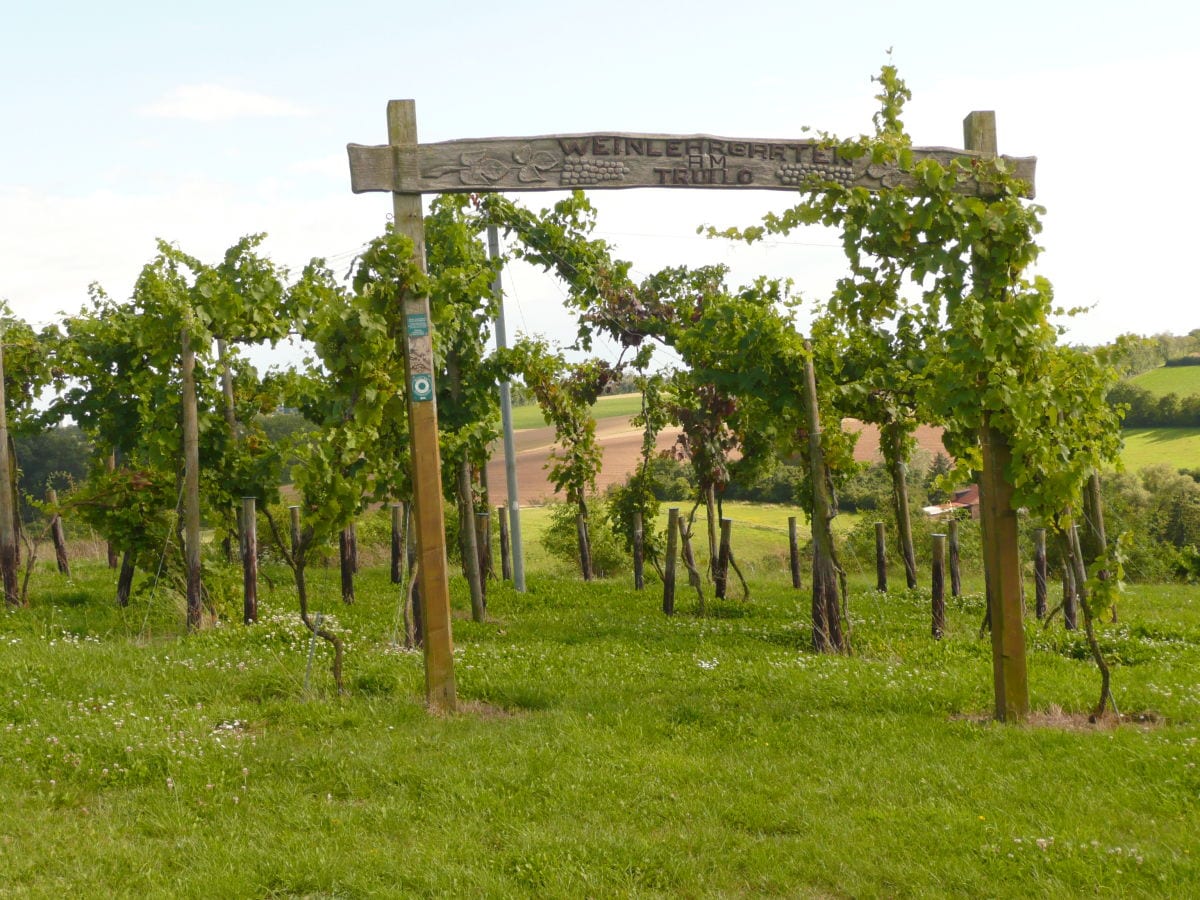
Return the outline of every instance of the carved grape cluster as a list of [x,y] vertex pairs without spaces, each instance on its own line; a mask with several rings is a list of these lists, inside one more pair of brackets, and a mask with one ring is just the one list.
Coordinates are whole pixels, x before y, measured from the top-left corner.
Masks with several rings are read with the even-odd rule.
[[621,160],[567,159],[563,164],[561,182],[565,185],[584,185],[623,180],[630,172],[629,167]]
[[816,176],[822,179],[834,181],[846,186],[855,180],[854,167],[843,164],[809,163],[786,163],[779,166],[776,175],[782,183],[788,185],[801,185],[809,176]]

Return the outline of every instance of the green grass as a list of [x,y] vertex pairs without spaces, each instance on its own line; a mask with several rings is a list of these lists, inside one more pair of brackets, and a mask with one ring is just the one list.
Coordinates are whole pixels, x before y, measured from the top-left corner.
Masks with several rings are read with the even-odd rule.
[[1200,366],[1162,366],[1140,374],[1130,379],[1130,383],[1149,391],[1157,397],[1172,393],[1182,396],[1200,394]]
[[[308,673],[309,646],[283,572],[268,570],[276,586],[262,589],[263,623],[179,637],[177,601],[141,594],[126,612],[111,606],[111,573],[79,562],[71,583],[44,569],[35,577],[33,606],[0,614],[0,796],[0,894],[10,896],[278,897],[542,896],[1170,896],[1199,883],[1200,597],[1194,587],[1136,588],[1122,601],[1122,625],[1106,628],[1104,643],[1119,657],[1114,686],[1123,711],[1154,711],[1166,724],[1110,729],[1000,726],[989,722],[991,650],[975,636],[984,606],[977,582],[950,604],[947,639],[929,640],[928,599],[920,593],[879,595],[852,578],[855,656],[824,658],[808,651],[807,595],[785,585],[783,573],[760,572],[751,603],[709,601],[710,616],[696,619],[682,590],[675,618],[662,617],[657,587],[636,594],[623,579],[586,585],[531,569],[528,594],[493,585],[487,624],[469,622],[462,582],[454,581],[457,686],[466,711],[445,718],[424,712],[422,658],[392,645],[395,592],[380,569],[361,574],[355,606],[340,604],[336,570],[312,570],[313,600],[348,637],[348,697],[332,697],[324,647]],[[1098,686],[1080,635],[1028,626],[1033,701],[1038,709],[1086,710]]]
[[[636,393],[601,396],[593,406],[593,414],[597,420],[615,417],[629,417],[641,412],[641,395]],[[527,404],[513,408],[513,429],[518,430],[543,427],[548,424],[544,418],[537,404]]]
[[1200,468],[1200,429],[1176,428],[1156,428],[1152,429],[1126,429],[1121,433],[1125,443],[1122,457],[1126,470],[1136,471],[1151,465],[1166,464],[1173,468]]
[[[731,545],[739,566],[747,578],[768,577],[786,569],[789,563],[788,517],[796,516],[798,539],[802,545],[810,541],[811,533],[802,509],[779,504],[754,504],[737,501],[726,501],[723,506],[724,515],[734,523]],[[530,569],[547,571],[562,576],[570,576],[576,571],[573,566],[553,559],[540,544],[540,537],[550,523],[550,506],[522,508],[521,515],[525,557]],[[693,539],[698,559],[703,565],[707,558],[707,536],[704,511],[702,507],[697,512],[693,528]],[[663,501],[656,524],[660,533],[665,533],[670,506],[678,507],[682,516],[690,515],[692,502]],[[834,520],[834,529],[839,532],[850,531],[862,516],[856,514],[839,514]],[[862,561],[851,558],[843,562],[849,570],[866,572],[866,568]]]

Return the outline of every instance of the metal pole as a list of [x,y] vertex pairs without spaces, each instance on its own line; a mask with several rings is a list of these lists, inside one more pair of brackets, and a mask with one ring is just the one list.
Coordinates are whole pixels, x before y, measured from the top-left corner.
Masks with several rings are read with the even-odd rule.
[[[507,380],[500,383],[500,394],[508,509],[509,515],[514,588],[523,593],[526,589],[523,561],[523,547],[521,538],[515,445],[512,422],[511,385]],[[501,277],[498,270],[492,286],[497,308],[495,323],[496,344],[498,349],[505,349],[507,345]],[[498,230],[495,225],[489,225],[487,231],[489,253],[493,261],[499,257],[499,245]]]

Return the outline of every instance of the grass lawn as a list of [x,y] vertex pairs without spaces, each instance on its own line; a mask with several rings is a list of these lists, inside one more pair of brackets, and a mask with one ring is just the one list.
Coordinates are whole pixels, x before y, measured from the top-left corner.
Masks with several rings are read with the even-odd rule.
[[[976,636],[984,605],[977,582],[949,604],[947,639],[929,640],[929,599],[919,592],[879,595],[852,577],[853,656],[818,656],[808,651],[807,594],[790,590],[783,572],[758,574],[751,602],[709,602],[710,616],[696,619],[682,590],[675,618],[662,617],[657,586],[636,594],[624,578],[587,585],[531,569],[527,594],[493,584],[486,624],[469,622],[463,583],[453,581],[457,680],[464,711],[444,718],[424,711],[422,659],[393,643],[396,593],[381,568],[360,574],[355,606],[340,603],[336,569],[311,571],[313,603],[348,639],[347,697],[332,696],[326,649],[310,647],[284,573],[267,566],[260,623],[180,636],[178,601],[143,591],[123,612],[111,604],[113,576],[101,567],[77,562],[71,582],[43,568],[34,578],[33,606],[0,615],[0,796],[0,894],[7,896],[279,897],[578,896],[1183,896],[1200,884],[1200,596],[1194,587],[1134,588],[1123,601],[1121,625],[1107,628],[1102,640],[1117,661],[1114,685],[1123,712],[1154,712],[1157,722],[1100,729],[1068,723],[1056,710],[1081,711],[1093,704],[1099,687],[1081,636],[1028,624],[1033,703],[1059,725],[1012,727],[990,723],[990,648]],[[207,584],[219,596],[240,584],[237,573],[216,571]]]
[[[629,417],[641,412],[641,395],[637,393],[601,396],[592,407],[593,414],[597,420],[620,416]],[[548,424],[544,418],[537,403],[513,407],[513,429],[518,430],[543,427]]]
[[[787,569],[789,563],[788,518],[796,516],[798,539],[802,546],[810,540],[811,532],[801,508],[777,504],[756,504],[728,500],[723,506],[724,516],[734,522],[731,543],[736,561],[747,578],[769,577]],[[576,570],[572,566],[553,559],[540,544],[540,537],[550,522],[550,506],[522,508],[521,517],[526,565],[530,570],[541,570],[570,578]],[[704,509],[699,508],[693,527],[693,539],[699,565],[705,565],[707,558],[707,542]],[[677,506],[684,517],[691,513],[693,503],[663,501],[656,524],[660,534],[666,532],[670,506]],[[861,515],[842,513],[833,520],[835,532],[850,531],[860,519]],[[850,572],[867,574],[867,562],[874,572],[874,560],[864,561],[849,557],[842,562]]]
[[1174,428],[1157,428],[1153,429],[1126,429],[1121,433],[1125,443],[1122,458],[1127,470],[1134,471],[1156,464],[1167,464],[1174,469],[1185,468],[1200,468],[1200,429]]
[[1200,394],[1200,366],[1162,366],[1140,374],[1130,379],[1130,383],[1149,391],[1156,396],[1163,396],[1169,393],[1174,393],[1180,396]]

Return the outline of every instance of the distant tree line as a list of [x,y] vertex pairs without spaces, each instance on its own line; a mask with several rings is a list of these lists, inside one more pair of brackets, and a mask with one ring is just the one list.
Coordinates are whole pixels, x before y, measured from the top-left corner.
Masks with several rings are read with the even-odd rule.
[[1108,395],[1110,402],[1127,407],[1123,423],[1125,428],[1200,428],[1200,394],[1192,394],[1181,397],[1174,392],[1159,396],[1146,389],[1125,381],[1112,386]]
[[1200,364],[1200,329],[1194,329],[1185,335],[1160,334],[1152,336],[1142,336],[1129,334],[1121,335],[1113,343],[1097,349],[1103,350],[1123,378],[1129,378],[1161,366],[1190,365]]

